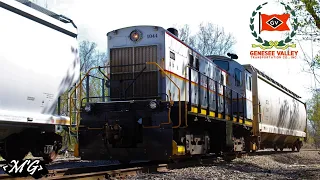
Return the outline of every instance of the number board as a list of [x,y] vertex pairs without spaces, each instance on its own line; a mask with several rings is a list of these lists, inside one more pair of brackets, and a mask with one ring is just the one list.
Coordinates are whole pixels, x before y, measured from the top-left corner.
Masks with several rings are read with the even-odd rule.
[[157,38],[157,34],[147,34],[147,38]]

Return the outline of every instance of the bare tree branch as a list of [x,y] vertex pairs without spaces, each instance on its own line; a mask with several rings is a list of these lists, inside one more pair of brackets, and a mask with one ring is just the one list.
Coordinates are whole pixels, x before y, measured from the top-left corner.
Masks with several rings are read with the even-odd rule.
[[311,74],[312,74],[317,82],[318,83],[320,83],[320,80],[319,81],[318,77],[320,78],[320,75],[316,74],[316,71],[315,73],[317,65],[315,64],[317,64],[316,61],[308,56],[303,49],[300,43],[300,41],[298,41],[298,43],[302,51],[304,56],[303,60],[308,64],[309,70],[305,70],[303,71]]
[[82,41],[80,44],[80,51],[81,67],[80,71],[84,70],[85,72],[88,71],[89,67],[92,65],[92,61],[96,47],[97,46],[96,43],[87,41]]
[[204,55],[210,55],[214,54],[219,55],[225,55],[232,47],[236,42],[234,37],[230,33],[228,34],[225,33],[224,28],[222,28],[217,25],[215,25],[211,23],[202,23],[199,25],[199,29],[196,34],[192,36],[191,34],[190,27],[189,25],[185,25],[180,28],[179,29],[179,38],[198,51]]

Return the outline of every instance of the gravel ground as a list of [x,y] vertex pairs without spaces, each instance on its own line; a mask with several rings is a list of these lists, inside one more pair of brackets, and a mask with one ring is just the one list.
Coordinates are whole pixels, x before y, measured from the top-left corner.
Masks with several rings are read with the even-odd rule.
[[[266,179],[270,180],[283,179],[320,179],[320,156],[316,150],[301,149],[301,152],[293,152],[275,153],[271,150],[260,152],[258,152],[256,156],[248,156],[236,159],[231,163],[227,163],[222,160],[217,160],[204,166],[193,167],[169,170],[170,171],[147,174],[140,174],[137,176],[127,178],[129,179],[155,179],[159,180],[164,179],[179,179],[188,180],[194,179],[198,180],[203,179],[226,179],[230,180],[239,179]],[[67,168],[84,167],[102,165],[108,165],[118,164],[118,161],[85,161],[74,158],[68,158],[68,162],[62,162],[67,159],[63,157],[58,157],[58,159],[46,168],[51,169],[58,169]],[[0,174],[4,173],[0,167]]]
[[301,150],[300,152],[288,153],[280,153],[276,154],[265,152],[258,153],[258,156],[249,156],[236,159],[231,163],[225,163],[224,161],[218,160],[210,165],[171,170],[164,172],[149,174],[139,174],[138,176],[127,178],[130,179],[155,179],[159,180],[164,179],[179,179],[183,180],[192,179],[226,179],[230,180],[237,179],[266,179],[270,180],[283,179],[320,179],[320,156],[316,150]]

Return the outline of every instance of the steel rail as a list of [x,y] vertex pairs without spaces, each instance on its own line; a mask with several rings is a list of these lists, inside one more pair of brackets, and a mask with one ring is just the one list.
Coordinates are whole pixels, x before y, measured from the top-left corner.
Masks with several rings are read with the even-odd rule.
[[[63,180],[72,179],[94,179],[98,180],[105,179],[118,179],[125,178],[129,176],[134,176],[141,173],[146,173],[166,171],[170,169],[174,169],[206,165],[219,164],[219,162],[215,162],[213,161],[218,160],[219,156],[213,155],[206,157],[195,157],[191,159],[184,159],[174,160],[174,163],[170,163],[166,164],[165,163],[147,162],[142,162],[127,164],[106,165],[98,166],[90,166],[84,167],[70,168],[47,170],[50,172],[41,179],[65,179]],[[281,152],[269,151],[260,151],[252,153],[240,152],[235,156],[238,158],[243,158],[249,156],[259,156],[275,154],[290,153],[296,153],[298,152],[286,151]],[[29,176],[20,178],[12,177],[7,174],[0,174],[0,180],[5,179],[17,180],[20,179],[35,179]]]

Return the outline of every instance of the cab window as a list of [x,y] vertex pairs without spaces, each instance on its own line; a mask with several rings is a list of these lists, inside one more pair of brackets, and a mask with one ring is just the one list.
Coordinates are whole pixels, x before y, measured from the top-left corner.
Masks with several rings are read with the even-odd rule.
[[246,75],[246,89],[250,91],[252,90],[252,77],[247,74]]
[[229,62],[225,61],[218,60],[214,60],[214,63],[218,66],[226,71],[230,70],[229,69]]
[[194,58],[192,54],[189,54],[189,64],[190,66],[194,66]]
[[220,80],[222,86],[224,83],[224,76],[225,75],[221,74],[221,82]]
[[241,86],[242,84],[242,79],[241,81],[242,73],[239,69],[235,68],[235,72],[234,70],[235,76],[235,86]]
[[200,64],[199,62],[199,58],[196,57],[195,62],[195,66],[196,70],[200,71],[199,70]]

